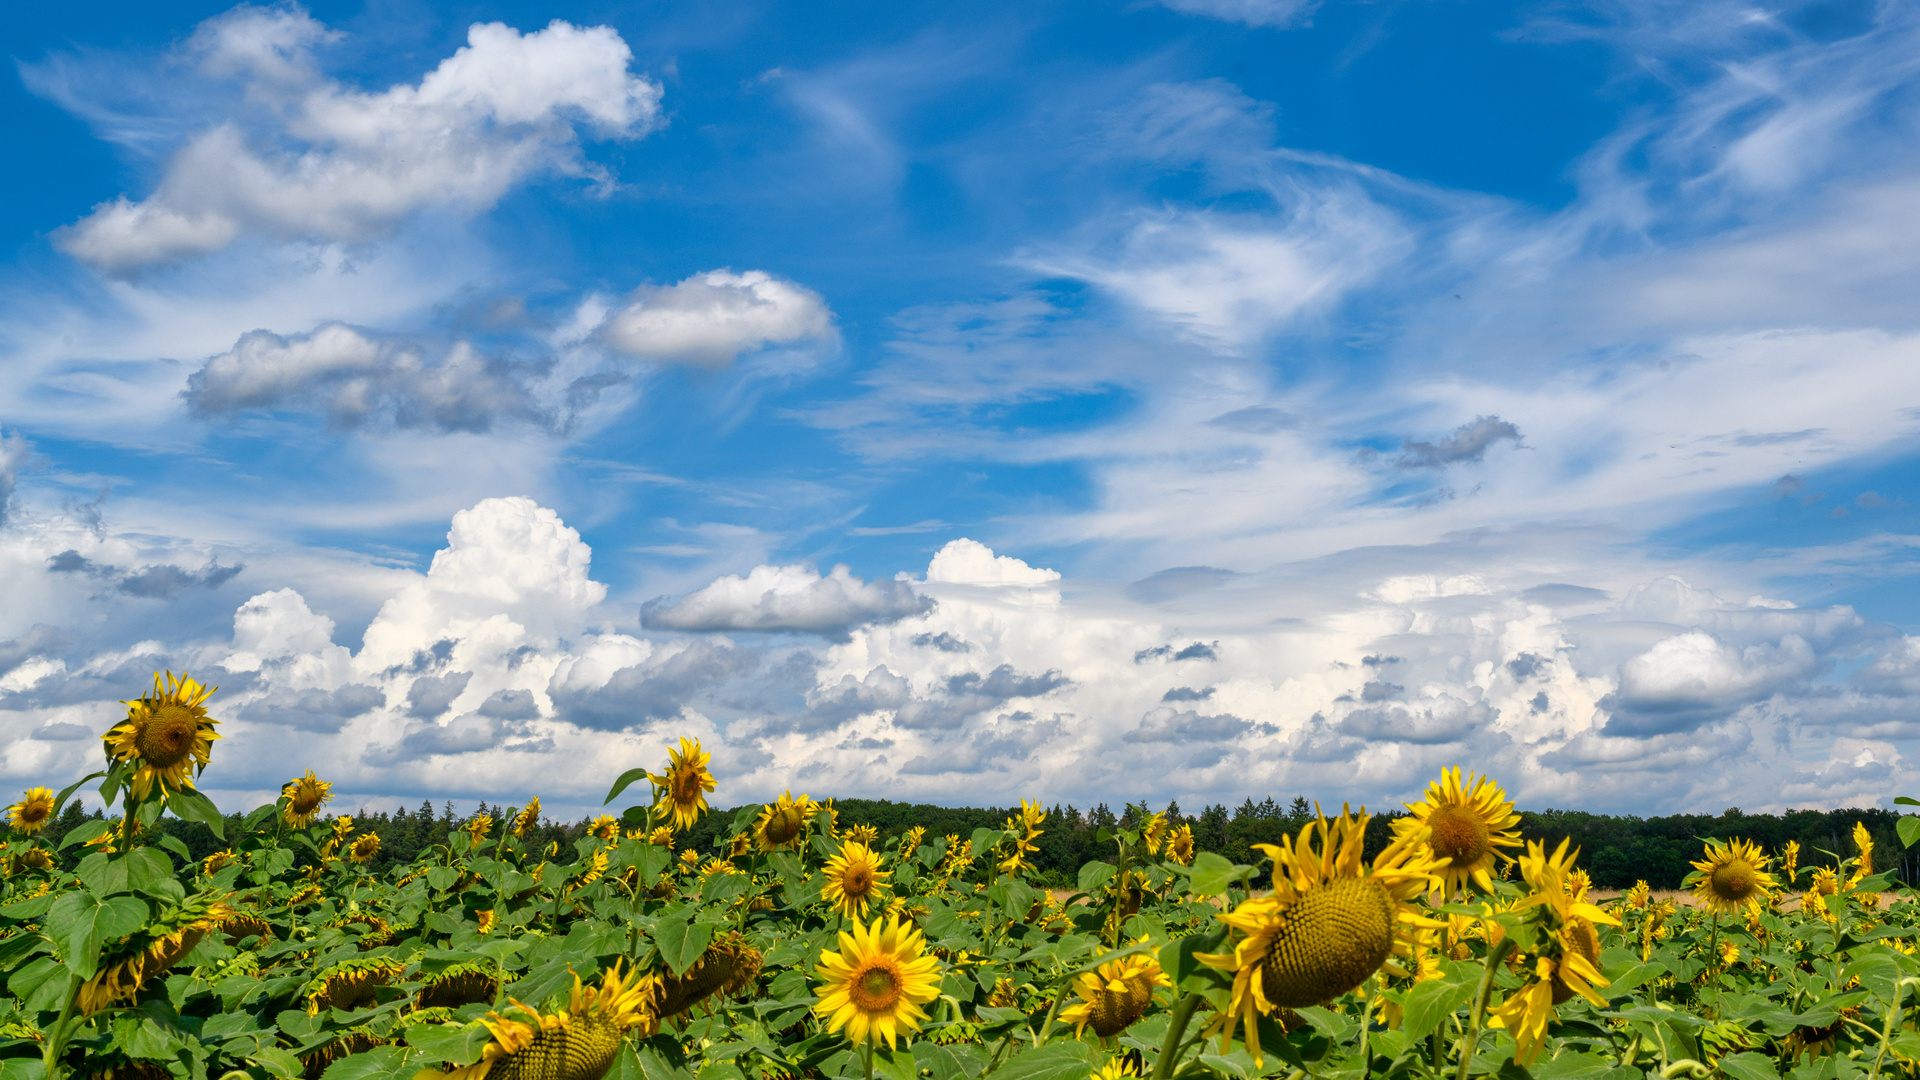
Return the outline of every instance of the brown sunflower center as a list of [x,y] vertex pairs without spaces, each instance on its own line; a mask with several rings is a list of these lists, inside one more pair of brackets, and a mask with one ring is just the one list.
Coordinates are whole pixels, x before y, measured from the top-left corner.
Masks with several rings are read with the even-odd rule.
[[159,768],[168,768],[183,762],[192,752],[198,730],[197,719],[188,707],[175,704],[167,704],[159,707],[140,727],[134,741],[142,759],[149,764]]
[[53,807],[51,800],[29,799],[21,803],[16,815],[20,824],[24,826],[37,826],[51,817]]
[[798,806],[776,808],[769,816],[765,829],[766,840],[773,845],[780,845],[792,842],[799,834],[804,824],[804,819]]
[[1733,859],[1713,869],[1710,880],[1712,890],[1716,896],[1729,901],[1744,901],[1754,894],[1757,887],[1757,878],[1753,866],[1744,859]]
[[324,794],[316,787],[311,787],[303,784],[296,788],[291,803],[291,808],[295,814],[303,815],[310,814],[320,806],[324,798]]
[[1286,914],[1261,965],[1262,990],[1269,1003],[1286,1008],[1301,1008],[1322,1004],[1354,988],[1380,968],[1392,951],[1396,903],[1385,887],[1374,881],[1341,877],[1309,889]]
[[1468,867],[1480,861],[1489,852],[1489,833],[1486,823],[1470,809],[1464,806],[1449,804],[1436,809],[1427,818],[1432,832],[1431,845],[1436,855],[1451,862],[1454,867]]
[[871,891],[874,881],[873,870],[865,865],[854,865],[844,873],[842,883],[842,890],[850,897],[862,897]]
[[702,786],[699,769],[689,766],[676,771],[671,780],[671,791],[674,802],[681,805],[690,805],[702,797]]
[[866,1012],[883,1012],[892,1009],[900,997],[901,980],[890,959],[885,956],[870,960],[868,966],[856,974],[849,986],[849,996],[856,1008]]

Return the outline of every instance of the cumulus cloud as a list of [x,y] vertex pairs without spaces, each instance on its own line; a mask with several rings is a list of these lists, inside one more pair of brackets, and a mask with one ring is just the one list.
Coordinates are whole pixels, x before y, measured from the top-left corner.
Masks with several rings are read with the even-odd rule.
[[285,337],[262,329],[243,334],[231,350],[212,357],[190,377],[181,395],[192,413],[205,418],[225,417],[249,411],[310,410],[324,414],[335,426],[350,428],[370,424],[406,429],[485,432],[502,420],[517,419],[550,424],[554,419],[535,400],[525,384],[529,366],[488,359],[464,342],[457,343],[436,363],[429,363],[417,348],[403,343],[379,341],[343,324],[329,323],[308,334]]
[[651,360],[676,360],[715,366],[730,362],[740,354],[769,346],[824,339],[832,334],[832,315],[823,299],[815,292],[762,271],[735,272],[723,269],[697,274],[669,287],[642,287],[600,327],[599,337],[619,353]]
[[985,545],[971,539],[961,538],[946,543],[931,559],[926,572],[926,582],[937,583],[996,586],[1045,585],[1060,581],[1061,575],[1052,569],[1036,568],[1014,557],[997,555]]
[[112,274],[221,250],[247,234],[354,242],[379,235],[414,213],[439,206],[471,213],[489,208],[514,186],[543,173],[606,179],[581,156],[578,131],[613,139],[639,138],[659,122],[660,85],[628,72],[631,50],[611,27],[577,27],[559,20],[529,35],[500,23],[473,24],[464,45],[418,81],[370,94],[320,76],[311,49],[334,35],[298,7],[239,7],[202,25],[189,47],[207,77],[235,80],[276,122],[257,131],[231,119],[194,135],[174,154],[154,192],[138,202],[121,195],[56,235],[63,250]]
[[309,688],[296,691],[278,689],[250,704],[244,714],[249,721],[320,733],[337,733],[351,720],[386,705],[386,695],[380,688],[362,684],[350,684],[331,691]]
[[7,523],[9,507],[17,486],[19,475],[31,455],[31,447],[24,438],[17,433],[0,432],[0,527]]
[[1336,728],[1343,734],[1367,740],[1419,744],[1440,744],[1457,742],[1488,725],[1497,714],[1483,701],[1466,701],[1448,694],[1442,694],[1433,700],[1413,705],[1390,705],[1356,710],[1345,717]]
[[935,603],[900,581],[865,582],[852,574],[846,565],[837,565],[825,577],[806,565],[760,565],[744,575],[726,575],[678,600],[656,599],[644,607],[644,624],[649,627],[691,631],[799,631],[843,636],[853,626],[876,622],[888,622],[925,614]]
[[1215,742],[1233,739],[1254,727],[1251,722],[1230,714],[1202,715],[1192,710],[1180,711],[1164,706],[1149,711],[1142,719],[1139,725],[1124,736],[1124,741],[1131,743],[1164,743]]
[[1806,679],[1824,666],[1821,659],[1801,636],[1790,633],[1776,643],[1733,646],[1697,629],[1667,638],[1620,665],[1619,692],[1605,703],[1614,711],[1606,730],[1618,734],[1652,734],[1682,729],[1769,694],[1792,681]]
[[[547,688],[558,717],[580,727],[606,731],[626,730],[652,721],[676,717],[698,694],[756,665],[756,657],[725,642],[695,641],[660,648],[629,638],[603,638],[590,647],[582,660],[562,660]],[[617,656],[633,656],[635,661],[606,671],[610,658]]]

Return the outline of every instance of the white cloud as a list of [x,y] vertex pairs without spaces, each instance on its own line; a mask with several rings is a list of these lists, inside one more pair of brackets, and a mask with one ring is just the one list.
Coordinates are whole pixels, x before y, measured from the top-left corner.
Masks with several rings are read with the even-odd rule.
[[331,35],[299,9],[241,7],[204,25],[193,41],[208,76],[237,79],[275,120],[270,130],[253,131],[231,119],[191,137],[174,155],[154,193],[136,202],[122,195],[58,234],[59,245],[78,258],[113,274],[224,249],[249,231],[277,239],[363,240],[381,235],[414,213],[439,206],[469,213],[488,209],[513,186],[548,173],[606,179],[580,155],[577,126],[607,138],[636,138],[659,122],[660,86],[627,72],[632,53],[614,29],[556,22],[529,35],[498,23],[472,25],[464,46],[417,82],[369,94],[318,76],[308,50]]
[[1027,586],[1051,584],[1061,579],[1060,573],[1051,569],[1033,567],[1015,557],[997,555],[985,545],[971,539],[961,538],[946,543],[930,560],[926,573],[927,582],[993,586],[1004,585]]
[[1282,28],[1307,20],[1320,6],[1319,0],[1161,0],[1165,7],[1188,14],[1200,15],[1253,26],[1267,26]]
[[611,347],[630,356],[659,360],[677,360],[710,365],[726,364],[742,353],[766,347],[827,338],[832,334],[832,314],[817,293],[759,270],[736,273],[723,269],[697,274],[669,287],[642,287],[600,327],[599,336]]
[[671,603],[664,598],[648,603],[644,618],[649,627],[696,631],[796,631],[843,634],[854,626],[877,621],[891,621],[926,613],[933,603],[905,584],[888,580],[865,582],[852,575],[847,565],[836,565],[825,577],[806,565],[760,565],[743,575],[727,575]]

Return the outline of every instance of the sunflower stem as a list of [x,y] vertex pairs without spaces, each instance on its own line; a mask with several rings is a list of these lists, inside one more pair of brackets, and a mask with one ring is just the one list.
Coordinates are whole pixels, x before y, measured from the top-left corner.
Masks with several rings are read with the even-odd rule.
[[1070,977],[1067,985],[1059,990],[1054,999],[1045,1018],[1037,1032],[1034,1033],[1034,1044],[1036,1048],[1045,1045],[1048,1039],[1061,1005],[1071,988],[1072,982]]
[[1363,986],[1361,1000],[1361,1029],[1359,1047],[1359,1056],[1363,1078],[1370,1075],[1370,1033],[1372,1024],[1373,1002],[1372,992],[1373,988],[1373,976],[1369,976]]
[[1155,1067],[1153,1080],[1167,1080],[1172,1074],[1176,1059],[1181,1056],[1181,1038],[1200,1001],[1200,995],[1188,992],[1175,1002],[1163,1048]]
[[864,1044],[863,1060],[864,1080],[873,1080],[873,1057],[874,1049],[870,1039]]
[[1456,1080],[1467,1080],[1477,1048],[1487,1006],[1496,972],[1515,948],[1513,938],[1504,936],[1489,952],[1485,970],[1476,994],[1468,1028],[1463,1044]]
[[47,1037],[46,1047],[43,1056],[43,1080],[59,1080],[60,1060],[64,1053],[75,1018],[78,995],[85,981],[77,974],[71,974],[65,1003],[59,1016]]
[[1869,1080],[1877,1080],[1878,1074],[1884,1062],[1893,1032],[1899,1025],[1899,1017],[1905,992],[1910,984],[1920,985],[1920,979],[1909,977],[1900,979],[1896,984],[1894,998],[1887,1014],[1880,1036],[1880,1048],[1869,1076]]

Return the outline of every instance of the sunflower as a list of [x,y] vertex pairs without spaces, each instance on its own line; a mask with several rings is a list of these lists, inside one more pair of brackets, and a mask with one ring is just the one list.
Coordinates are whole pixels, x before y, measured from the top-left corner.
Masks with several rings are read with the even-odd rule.
[[1781,853],[1781,870],[1788,887],[1791,888],[1797,876],[1798,862],[1800,854],[1800,845],[1797,840],[1787,842],[1784,846]]
[[1492,892],[1492,870],[1497,858],[1508,858],[1499,848],[1520,847],[1518,824],[1521,819],[1499,785],[1487,778],[1468,773],[1463,779],[1459,766],[1443,769],[1441,779],[1429,785],[1421,802],[1407,804],[1411,816],[1393,821],[1396,837],[1407,836],[1427,828],[1432,834],[1428,842],[1440,866],[1439,874],[1445,890],[1450,896],[1471,881],[1483,892]]
[[209,718],[203,702],[218,688],[206,687],[184,674],[177,680],[167,671],[164,684],[160,673],[155,673],[153,692],[136,700],[122,702],[129,710],[127,718],[114,725],[102,738],[110,762],[137,765],[128,785],[135,798],[145,800],[157,784],[163,795],[193,785],[193,780],[210,762],[210,742],[222,737],[212,729],[219,722]]
[[34,871],[51,871],[54,867],[54,862],[48,851],[36,846],[30,847],[16,855],[9,857],[6,861],[6,872],[9,877],[25,872]]
[[912,855],[916,852],[924,839],[926,832],[925,827],[916,825],[911,827],[902,834],[899,841],[898,851],[903,857]]
[[1854,873],[1849,877],[1847,884],[1850,891],[1873,873],[1873,853],[1874,845],[1871,835],[1861,822],[1856,821],[1852,830],[1851,837],[1859,853]]
[[878,899],[876,893],[891,873],[880,871],[880,857],[864,844],[848,841],[823,869],[828,879],[821,895],[834,908],[849,918],[863,918],[870,900]]
[[638,1028],[644,1038],[657,1032],[658,1020],[650,1005],[657,986],[649,977],[623,976],[617,960],[597,988],[585,988],[576,974],[566,1011],[545,1015],[515,1000],[504,1012],[489,1012],[481,1021],[492,1036],[477,1063],[445,1072],[422,1070],[419,1077],[458,1080],[598,1080],[609,1070],[627,1031]]
[[1582,898],[1574,877],[1575,851],[1565,839],[1549,857],[1539,841],[1529,841],[1526,853],[1518,860],[1523,879],[1533,891],[1514,906],[1515,911],[1531,911],[1540,925],[1544,947],[1533,963],[1533,979],[1492,1012],[1494,1026],[1507,1028],[1515,1042],[1515,1061],[1528,1065],[1540,1051],[1545,1030],[1556,1006],[1579,994],[1603,1009],[1607,1003],[1594,989],[1610,985],[1599,971],[1599,924],[1619,926],[1618,920]]
[[1627,906],[1637,910],[1644,910],[1650,901],[1651,895],[1651,889],[1647,881],[1641,879],[1625,894],[1623,898]]
[[680,975],[661,976],[657,1012],[662,1019],[680,1014],[712,996],[734,997],[754,984],[763,964],[762,953],[747,943],[739,933],[734,932],[717,937],[687,971]]
[[647,842],[655,846],[663,847],[669,851],[674,850],[675,842],[672,829],[665,826],[654,828],[646,837]]
[[219,895],[204,893],[191,897],[118,944],[110,954],[100,958],[97,972],[80,987],[75,1003],[81,1015],[90,1015],[120,1002],[132,1000],[147,980],[164,972],[201,942],[204,936],[238,914]]
[[482,935],[490,934],[496,920],[495,909],[487,909],[476,912],[477,932]]
[[283,785],[282,797],[285,801],[282,811],[282,818],[289,827],[304,829],[310,825],[319,810],[331,798],[331,784],[318,779],[313,770],[309,769],[304,776],[290,781]]
[[703,752],[699,741],[682,738],[678,750],[669,749],[670,763],[661,782],[660,796],[671,816],[672,823],[677,830],[690,829],[708,808],[704,793],[716,790],[716,781],[707,768],[712,756]]
[[1183,866],[1191,865],[1195,852],[1193,835],[1190,824],[1183,824],[1173,829],[1166,844],[1167,857],[1172,861]]
[[813,1007],[831,1032],[845,1031],[849,1040],[856,1043],[884,1041],[891,1050],[902,1031],[916,1030],[927,1015],[919,1006],[938,998],[940,982],[937,959],[923,954],[924,936],[910,925],[891,919],[875,919],[869,927],[856,924],[839,934],[840,952],[823,952],[816,972],[822,980],[815,988],[821,1000]]
[[1142,829],[1142,840],[1150,854],[1158,855],[1167,839],[1170,828],[1165,812],[1156,812],[1149,817]]
[[1444,925],[1415,915],[1407,900],[1434,886],[1440,867],[1425,848],[1425,831],[1404,832],[1367,866],[1362,853],[1369,815],[1352,816],[1345,808],[1333,821],[1321,816],[1278,845],[1258,845],[1274,862],[1272,894],[1248,900],[1219,919],[1241,935],[1231,953],[1194,955],[1206,965],[1235,974],[1230,1004],[1214,1025],[1222,1034],[1223,1053],[1228,1052],[1236,1025],[1246,1024],[1245,1040],[1259,1063],[1262,1059],[1256,1018],[1283,1008],[1294,1009],[1323,1004],[1355,988],[1381,968],[1406,978],[1408,973],[1394,958],[1413,959],[1418,927]]
[[232,849],[228,848],[209,855],[201,861],[201,869],[203,874],[210,876],[231,865],[239,858]]
[[523,841],[527,839],[540,820],[541,812],[541,802],[537,796],[529,799],[525,808],[513,819],[512,832],[519,839]]
[[1129,1080],[1140,1076],[1140,1066],[1131,1056],[1124,1055],[1111,1058],[1098,1070],[1093,1073],[1090,1080]]
[[415,1007],[419,1009],[438,1008],[457,1008],[464,1005],[494,1002],[501,986],[496,968],[492,962],[467,961],[453,964],[431,974],[420,974],[421,985],[415,996]]
[[1002,873],[1018,874],[1030,865],[1028,856],[1038,851],[1036,840],[1044,833],[1039,827],[1045,821],[1045,812],[1040,802],[1023,800],[1018,814],[1007,818],[1004,829],[1012,835],[1012,852],[1009,857],[1000,861],[997,866]]
[[306,1010],[310,1015],[317,1015],[329,1008],[349,1010],[371,1006],[377,1002],[377,989],[388,984],[405,969],[399,960],[384,957],[364,958],[357,957],[330,965],[305,986]]
[[10,823],[15,830],[27,835],[32,835],[43,829],[52,818],[55,810],[55,796],[52,790],[44,787],[33,787],[24,792],[20,800],[8,809]]
[[271,924],[256,915],[237,913],[219,923],[226,944],[238,946],[250,938],[258,938],[261,945],[274,943],[275,937]]
[[494,822],[490,814],[486,813],[477,813],[466,824],[464,828],[471,838],[471,844],[477,846],[487,840],[490,835]]
[[369,833],[356,838],[349,847],[347,858],[356,865],[365,865],[377,855],[381,846],[381,840],[378,834]]
[[609,814],[603,814],[594,818],[589,822],[588,829],[589,833],[600,840],[611,841],[620,839],[620,826],[619,819]]
[[1715,840],[1706,841],[1705,858],[1691,864],[1699,873],[1694,889],[1695,896],[1708,910],[1717,914],[1737,912],[1748,904],[1757,904],[1777,890],[1777,882],[1766,870],[1767,861],[1757,844],[1736,839],[1725,843]]
[[609,864],[609,856],[606,848],[599,848],[585,861],[573,887],[583,887],[598,881],[604,876]]
[[729,858],[736,858],[746,855],[752,850],[754,838],[750,830],[734,834],[729,840]]
[[850,827],[845,834],[849,841],[859,843],[865,846],[872,847],[878,843],[878,831],[876,827],[870,824],[861,824]]
[[774,802],[766,805],[753,827],[753,834],[759,850],[764,853],[790,848],[796,848],[805,843],[808,822],[816,805],[804,792],[797,800],[793,798],[790,791],[786,791]]
[[1155,986],[1170,986],[1170,981],[1152,956],[1138,954],[1101,964],[1096,971],[1082,974],[1073,981],[1072,989],[1080,999],[1060,1011],[1061,1022],[1074,1024],[1079,1035],[1089,1027],[1102,1039],[1113,1037],[1141,1018],[1150,1003]]

